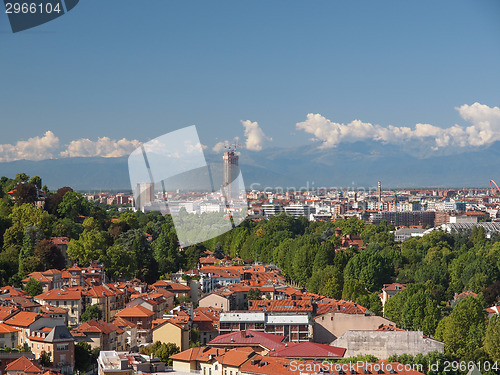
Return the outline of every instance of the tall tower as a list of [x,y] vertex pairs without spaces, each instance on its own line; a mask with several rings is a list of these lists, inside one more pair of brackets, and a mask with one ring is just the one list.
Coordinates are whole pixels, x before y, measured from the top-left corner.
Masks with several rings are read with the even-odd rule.
[[136,187],[135,198],[135,206],[138,211],[143,211],[145,205],[154,201],[154,183],[149,183],[143,182],[145,183],[137,183]]
[[223,155],[224,167],[224,179],[223,190],[225,194],[226,198],[228,202],[232,200],[231,189],[231,185],[233,174],[233,169],[238,168],[238,162],[239,156],[235,152],[235,150],[238,145],[230,145],[225,147],[228,149]]
[[382,194],[381,185],[381,181],[378,181],[378,199],[379,207],[382,206]]

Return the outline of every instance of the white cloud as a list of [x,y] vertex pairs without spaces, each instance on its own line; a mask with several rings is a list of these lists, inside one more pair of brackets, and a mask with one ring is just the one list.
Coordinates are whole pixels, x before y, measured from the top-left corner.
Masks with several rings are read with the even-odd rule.
[[462,118],[470,123],[470,126],[461,126],[456,124],[447,128],[442,128],[429,124],[417,123],[414,128],[393,126],[383,127],[377,124],[365,123],[357,119],[347,124],[334,122],[319,114],[308,114],[306,121],[297,123],[296,128],[312,135],[314,140],[321,142],[320,148],[329,148],[337,146],[340,142],[352,142],[362,140],[373,140],[388,143],[402,143],[412,141],[431,142],[431,147],[435,150],[446,147],[470,147],[487,146],[496,141],[500,141],[500,107],[491,107],[478,103],[470,105],[462,105],[456,109]]
[[245,138],[246,136],[245,147],[249,150],[256,151],[260,151],[265,143],[272,140],[272,138],[266,136],[261,128],[257,122],[251,122],[250,120],[242,121],[241,122],[245,129],[244,134]]
[[221,142],[223,141],[216,143],[214,147],[211,149],[215,152],[218,153],[222,151],[228,143],[227,141]]
[[102,137],[95,141],[88,139],[81,139],[70,142],[66,150],[61,152],[59,156],[66,157],[104,157],[108,158],[113,157],[119,157],[128,155],[135,149],[141,145],[141,142],[137,140],[128,140],[124,138],[120,140],[113,140],[108,137]]
[[11,144],[0,144],[0,162],[6,162],[18,160],[31,160],[35,161],[54,158],[53,152],[59,147],[59,140],[52,131],[48,131],[41,137],[37,136],[29,139],[26,141],[18,141],[15,145]]

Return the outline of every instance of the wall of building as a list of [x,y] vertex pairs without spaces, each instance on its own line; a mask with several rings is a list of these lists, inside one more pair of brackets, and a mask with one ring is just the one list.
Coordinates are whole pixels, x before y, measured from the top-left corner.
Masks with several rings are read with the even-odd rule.
[[196,370],[196,362],[194,361],[189,362],[173,360],[173,370],[176,372],[189,373],[191,369],[192,370]]
[[444,352],[444,343],[428,338],[424,338],[421,331],[358,331],[348,331],[333,342],[333,345],[347,349],[345,357],[368,354],[373,355],[380,359],[386,359],[392,355],[397,355],[406,354],[415,355],[420,353],[424,354],[435,351]]
[[330,312],[326,314],[316,317],[313,329],[314,342],[321,343],[330,344],[332,341],[341,336],[348,330],[376,330],[382,324],[386,325],[390,324],[395,326],[395,323],[385,318],[378,316],[366,316],[362,314],[351,314]]
[[153,342],[159,341],[163,343],[174,343],[179,347],[181,351],[189,349],[189,331],[183,329],[171,323],[167,323],[153,330]]
[[227,298],[220,296],[216,294],[209,294],[199,300],[199,307],[207,307],[222,308],[222,312],[223,310],[225,312],[230,311],[230,302]]

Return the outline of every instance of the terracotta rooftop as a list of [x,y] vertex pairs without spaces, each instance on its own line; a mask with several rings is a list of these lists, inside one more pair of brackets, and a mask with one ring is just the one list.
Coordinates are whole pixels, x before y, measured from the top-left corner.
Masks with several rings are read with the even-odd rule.
[[99,333],[108,334],[114,331],[118,333],[123,333],[122,329],[116,325],[112,323],[108,323],[101,320],[95,321],[97,320],[91,320],[83,323],[72,331],[83,333]]
[[0,323],[0,333],[7,333],[18,332],[18,329],[15,328],[4,323]]
[[9,306],[3,306],[1,307],[0,308],[0,321],[4,321],[8,318],[20,311],[20,310],[15,307]]
[[202,350],[203,352],[204,347],[194,347],[173,355],[168,358],[181,361],[195,361],[199,355]]
[[81,291],[76,290],[72,290],[66,289],[68,290],[60,289],[53,289],[41,294],[34,297],[35,299],[48,300],[81,300],[82,296],[82,295]]
[[121,328],[132,328],[137,326],[136,324],[129,321],[125,319],[120,317],[116,317],[112,322],[112,323]]
[[25,311],[21,311],[17,313],[17,314],[10,318],[5,321],[5,323],[10,325],[12,326],[27,327],[29,326],[38,319],[42,315],[38,313]]
[[63,308],[50,305],[42,305],[41,307],[40,305],[40,310],[42,313],[49,314],[65,314],[70,310]]
[[384,284],[384,287],[381,289],[384,291],[400,291],[405,289],[406,288],[406,284],[394,283],[390,284]]
[[154,315],[155,314],[151,311],[142,306],[138,305],[139,306],[128,307],[120,311],[116,314],[117,317],[121,317],[125,318],[130,317],[150,317]]
[[265,300],[254,300],[248,301],[249,303],[248,310],[253,311],[274,311],[278,312],[295,311],[300,311],[313,312],[313,305],[310,300],[297,300],[287,299],[285,300],[275,300],[271,301]]
[[337,301],[322,303],[317,303],[317,307],[316,311],[317,315],[322,315],[330,312],[335,313],[358,314],[365,314],[366,308],[352,301],[339,300]]
[[222,365],[237,367],[239,367],[256,353],[252,347],[241,347],[239,348],[232,349],[219,356],[214,358]]
[[212,346],[220,345],[229,346],[258,346],[270,350],[274,349],[276,350],[285,346],[283,342],[285,336],[250,330],[245,330],[243,331],[238,331],[226,334],[220,335],[211,340],[208,344]]
[[310,342],[295,343],[297,344],[289,343],[288,342],[288,346],[268,353],[269,356],[274,357],[301,358],[342,358],[347,349],[338,347]]
[[6,365],[5,370],[6,372],[27,373],[39,373],[43,370],[42,369],[36,365],[26,357],[24,356],[23,356]]

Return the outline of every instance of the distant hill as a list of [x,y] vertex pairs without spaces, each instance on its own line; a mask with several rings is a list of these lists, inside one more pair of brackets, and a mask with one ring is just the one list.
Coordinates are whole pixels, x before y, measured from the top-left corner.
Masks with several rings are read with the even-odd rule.
[[[305,187],[375,187],[379,180],[387,187],[401,188],[408,187],[487,187],[490,179],[500,180],[500,141],[488,148],[451,155],[435,155],[428,151],[424,151],[393,145],[385,145],[375,142],[343,143],[334,149],[320,150],[314,145],[291,148],[270,148],[257,152],[241,150],[240,164],[247,188],[262,189],[266,187],[298,188]],[[17,173],[24,172],[30,175],[40,175],[51,190],[64,186],[70,186],[78,190],[130,190],[127,157],[115,158],[96,158],[69,158],[38,161],[18,161],[0,164],[0,175],[12,177]],[[209,163],[221,161],[221,154],[206,152],[206,158]],[[184,177],[183,183],[189,185],[196,184],[189,177]]]

